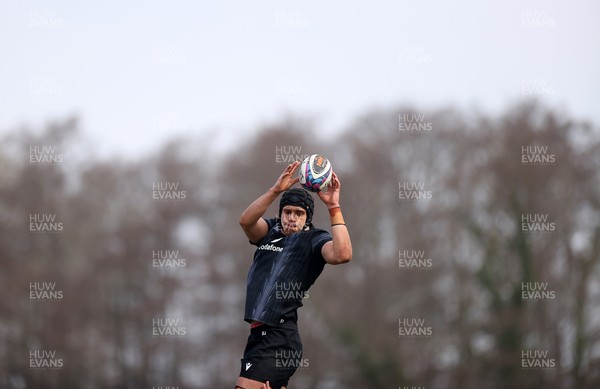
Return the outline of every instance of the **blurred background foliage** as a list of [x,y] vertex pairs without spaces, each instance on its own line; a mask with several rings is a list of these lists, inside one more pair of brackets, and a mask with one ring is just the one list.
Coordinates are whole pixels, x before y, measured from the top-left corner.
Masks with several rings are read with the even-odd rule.
[[[285,166],[277,161],[277,146],[301,147],[302,154],[321,153],[329,157],[342,182],[342,207],[353,240],[354,258],[349,265],[327,268],[311,290],[300,315],[300,329],[309,366],[298,370],[290,383],[290,388],[392,388],[418,386],[429,388],[598,388],[600,384],[600,131],[598,126],[527,100],[513,106],[497,117],[447,108],[425,112],[409,105],[365,112],[333,138],[320,136],[309,121],[296,117],[267,125],[226,151],[219,151],[210,137],[175,139],[154,153],[138,159],[96,159],[76,117],[49,123],[46,129],[16,128],[0,141],[0,318],[0,387],[8,388],[147,388],[158,387],[201,388],[233,387],[249,328],[243,320],[246,276],[254,253],[237,224],[242,210],[271,185]],[[65,362],[60,370],[30,370],[29,351],[35,349],[54,350]],[[61,234],[29,233],[29,214],[52,213],[65,225]],[[433,329],[431,338],[406,339],[398,335],[398,318],[421,318]],[[524,233],[521,227],[521,214],[544,214],[557,225],[554,233]],[[522,350],[546,350],[557,366],[552,369],[524,370],[521,365]],[[522,146],[546,146],[557,158],[551,165],[522,165]],[[29,147],[37,145],[54,146],[65,159],[59,164],[29,164]],[[176,318],[186,327],[185,337],[153,337],[154,318]],[[31,282],[54,282],[65,298],[54,302],[29,300]],[[522,282],[546,282],[557,298],[549,301],[522,301]],[[432,261],[431,269],[399,269],[399,251],[423,250]],[[179,201],[156,201],[151,194],[155,182],[176,182],[187,197]],[[169,269],[152,267],[155,250],[176,250],[187,266]],[[401,182],[421,182],[432,195],[432,200],[399,200]],[[399,114],[423,115],[432,131],[399,132]],[[317,200],[315,225],[329,228],[324,205]],[[275,215],[274,205],[265,216]]]

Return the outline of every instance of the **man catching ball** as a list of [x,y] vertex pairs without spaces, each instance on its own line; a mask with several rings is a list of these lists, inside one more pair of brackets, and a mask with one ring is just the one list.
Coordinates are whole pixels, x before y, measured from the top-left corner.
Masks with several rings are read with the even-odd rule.
[[[273,389],[285,389],[290,378],[301,364],[302,346],[297,327],[297,309],[302,306],[302,298],[321,273],[326,263],[339,264],[349,262],[352,257],[352,245],[342,214],[339,201],[341,184],[335,172],[327,192],[318,192],[318,196],[328,209],[332,228],[331,234],[312,225],[314,206],[313,198],[306,190],[299,188],[289,189],[300,180],[292,176],[301,163],[297,161],[288,166],[269,190],[257,199],[242,213],[239,222],[250,243],[257,246],[247,280],[247,291],[244,320],[250,323],[251,328],[241,364],[241,371],[236,383],[235,389],[261,389],[269,387]],[[268,207],[281,194],[278,218],[269,219],[262,218]]]

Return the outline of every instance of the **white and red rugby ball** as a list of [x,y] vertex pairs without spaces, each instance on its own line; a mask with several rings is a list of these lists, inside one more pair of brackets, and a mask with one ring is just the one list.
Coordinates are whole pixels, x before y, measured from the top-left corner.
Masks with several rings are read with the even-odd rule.
[[331,163],[325,156],[318,154],[314,154],[305,158],[301,164],[299,172],[300,184],[306,189],[314,192],[318,192],[325,189],[331,182],[333,171]]

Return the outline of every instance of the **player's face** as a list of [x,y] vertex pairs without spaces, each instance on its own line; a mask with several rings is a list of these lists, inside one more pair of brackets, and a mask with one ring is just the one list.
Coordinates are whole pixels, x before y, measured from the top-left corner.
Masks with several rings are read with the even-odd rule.
[[307,215],[305,210],[301,207],[289,205],[283,207],[281,214],[281,223],[283,230],[283,234],[288,235],[301,231],[303,229],[306,222]]

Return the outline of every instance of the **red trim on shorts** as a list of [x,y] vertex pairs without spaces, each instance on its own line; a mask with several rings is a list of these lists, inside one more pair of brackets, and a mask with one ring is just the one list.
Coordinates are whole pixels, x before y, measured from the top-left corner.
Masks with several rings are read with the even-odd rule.
[[251,324],[251,329],[264,325],[264,323],[256,321],[252,323]]

